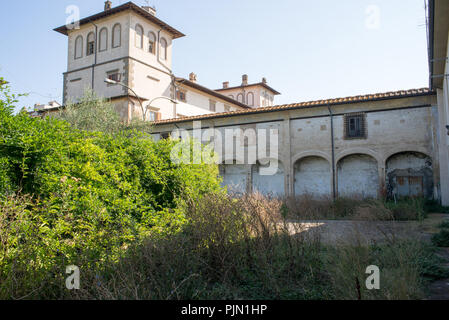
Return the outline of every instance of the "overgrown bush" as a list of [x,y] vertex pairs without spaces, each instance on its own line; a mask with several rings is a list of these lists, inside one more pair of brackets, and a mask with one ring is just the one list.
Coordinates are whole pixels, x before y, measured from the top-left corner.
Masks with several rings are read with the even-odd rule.
[[364,199],[356,197],[340,197],[334,200],[328,197],[314,197],[311,195],[303,195],[288,199],[287,198],[286,205],[289,217],[295,219],[344,219],[374,221],[383,221],[394,220],[398,221],[417,220],[421,221],[428,215],[424,208],[425,200],[417,198],[406,199],[395,202],[372,199]]
[[133,130],[115,131],[111,134],[97,131],[90,132],[74,128],[68,122],[52,118],[32,118],[26,113],[12,114],[14,100],[2,98],[0,107],[0,218],[3,222],[1,231],[3,242],[0,259],[0,294],[14,284],[8,281],[10,270],[23,270],[24,279],[34,272],[45,274],[64,264],[92,265],[115,261],[132,244],[138,243],[151,233],[163,233],[168,234],[178,232],[185,221],[185,208],[187,199],[200,199],[207,194],[221,192],[217,166],[203,164],[193,165],[173,163],[170,158],[171,151],[176,142],[169,140],[156,142],[148,135]]
[[449,247],[449,230],[445,229],[442,229],[440,232],[432,236],[432,242],[435,246],[440,247]]

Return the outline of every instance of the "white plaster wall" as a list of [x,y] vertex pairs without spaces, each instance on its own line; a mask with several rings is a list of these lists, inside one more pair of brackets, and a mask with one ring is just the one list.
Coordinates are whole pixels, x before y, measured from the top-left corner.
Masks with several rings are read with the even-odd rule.
[[[167,71],[164,67],[171,69],[172,65],[172,44],[173,40],[171,35],[164,30],[161,31],[160,36],[166,39],[168,44],[168,58],[165,62],[161,57],[161,62],[158,61],[157,56],[157,49],[155,55],[149,52],[148,34],[151,30],[156,36],[156,41],[158,41],[158,33],[161,28],[153,24],[144,18],[132,12],[129,15],[130,19],[129,26],[130,24],[129,33],[129,55],[134,58]],[[144,31],[143,49],[137,48],[135,44],[135,40],[136,34],[135,28],[138,23],[143,27]],[[156,47],[160,49],[159,42]]]
[[[434,146],[432,131],[433,125],[431,107],[408,108],[412,106],[421,106],[433,103],[435,97],[414,97],[416,98],[395,99],[365,103],[334,106],[335,160],[344,159],[340,164],[340,173],[337,180],[340,194],[349,195],[356,193],[369,197],[376,197],[380,189],[380,181],[384,185],[386,181],[385,171],[386,161],[391,155],[405,151],[417,151],[431,156],[436,169],[439,160],[433,156]],[[284,167],[283,178],[268,179],[261,184],[258,174],[252,174],[256,185],[264,191],[278,192],[285,189],[292,196],[296,188],[300,192],[304,192],[304,186],[298,182],[304,180],[294,167],[296,160],[308,157],[322,157],[332,164],[331,131],[331,123],[327,107],[316,107],[268,113],[202,120],[203,126],[213,127],[221,132],[224,138],[224,129],[271,128],[279,130],[279,140],[278,144],[279,158]],[[366,116],[369,136],[365,139],[344,140],[343,114],[367,111]],[[321,194],[332,189],[331,177],[319,180],[323,182],[314,191]],[[252,142],[239,141],[238,146],[244,146],[245,150],[254,146]],[[157,130],[167,131],[174,125],[160,125]],[[232,148],[232,143],[224,142],[223,148]],[[181,127],[189,127],[192,123],[177,123]],[[345,157],[360,154],[364,156]],[[268,154],[261,158],[270,158]],[[310,170],[319,170],[311,166]],[[405,107],[410,109],[395,109]],[[231,153],[231,160],[235,159]]]
[[[123,60],[119,60],[113,62],[96,66],[94,72],[94,87],[95,91],[99,97],[110,97],[123,95],[127,92],[123,87],[116,85],[109,85],[104,82],[104,79],[107,78],[107,72],[117,70],[121,75],[123,81],[127,72],[126,65]],[[92,68],[82,70],[68,73],[66,79],[66,98],[76,101],[84,95],[86,88],[92,88]],[[80,81],[72,82],[73,80],[82,78]]]
[[306,195],[310,195],[314,197],[328,196],[332,193],[331,186],[331,166],[327,160],[319,157],[306,157],[296,162],[295,167],[294,183],[295,193],[296,196]]
[[223,179],[222,184],[223,186],[227,187],[227,189],[230,194],[243,194],[246,192],[247,184],[247,167],[244,165],[240,165],[237,164],[233,165],[220,165],[220,173]]
[[284,196],[285,194],[284,182],[285,182],[284,166],[279,161],[277,173],[273,175],[265,175],[261,174],[260,169],[260,165],[253,165],[252,170],[252,191],[260,193],[264,195],[273,196]]
[[293,143],[292,148],[293,154],[296,154],[306,150],[319,150],[326,151],[331,149],[330,124],[330,119],[326,117],[324,118],[318,118],[295,120],[291,120],[291,134]]
[[[439,126],[439,148],[440,170],[441,178],[440,176],[441,194],[442,204],[449,207],[449,138],[448,131],[446,127],[449,123],[449,85],[448,78],[444,76],[443,86],[443,90],[439,89],[438,92],[438,104]],[[445,68],[445,74],[449,74],[449,63],[447,60]],[[449,55],[449,40],[448,40],[448,45],[446,57]],[[449,34],[448,35],[448,39],[449,39]]]
[[424,155],[418,156],[413,153],[403,153],[392,156],[387,162],[387,173],[397,169],[404,170],[411,169],[415,170],[419,170],[426,167],[432,167],[427,162],[429,161],[428,157]]
[[[145,108],[154,98],[164,96],[162,97],[172,98],[172,94],[171,76],[168,74],[134,60],[130,60],[130,65],[129,84],[140,97],[147,99],[144,103]],[[161,112],[162,119],[175,118],[174,109],[174,104],[165,99],[157,99],[150,105],[155,111]]]
[[337,166],[338,174],[338,195],[342,197],[356,197],[360,196],[364,198],[377,198],[379,189],[379,181],[378,168],[376,160],[369,156],[363,155],[352,155],[340,160]]
[[212,112],[205,109],[197,106],[182,102],[177,102],[179,103],[176,108],[178,114],[185,116],[196,116],[208,114],[211,114]]
[[[98,45],[97,48],[97,63],[101,63],[110,60],[122,58],[127,56],[129,51],[129,34],[127,31],[129,28],[129,13],[122,13],[101,20],[94,23],[98,26],[98,34],[103,27],[108,28],[108,49],[103,52],[98,52]],[[87,24],[82,26],[77,30],[70,31],[68,35],[68,71],[77,70],[77,69],[92,65],[95,61],[95,53],[86,57],[87,43],[87,35],[91,32],[95,32],[95,26],[91,24]],[[112,48],[112,28],[116,23],[120,23],[122,27],[122,37],[121,46],[117,48]],[[81,59],[75,59],[75,40],[79,35],[83,35],[83,54]]]

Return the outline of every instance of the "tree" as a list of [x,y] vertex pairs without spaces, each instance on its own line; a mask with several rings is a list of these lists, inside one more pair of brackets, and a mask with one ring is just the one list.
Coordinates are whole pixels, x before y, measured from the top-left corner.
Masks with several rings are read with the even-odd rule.
[[67,122],[73,127],[80,130],[89,131],[99,131],[112,134],[127,131],[137,130],[144,133],[151,133],[152,127],[148,122],[143,122],[142,120],[134,119],[129,123],[121,119],[121,118],[114,105],[110,102],[103,98],[98,97],[94,91],[87,89],[82,97],[77,103],[70,101],[66,104],[65,108],[61,108],[60,112],[56,117]]

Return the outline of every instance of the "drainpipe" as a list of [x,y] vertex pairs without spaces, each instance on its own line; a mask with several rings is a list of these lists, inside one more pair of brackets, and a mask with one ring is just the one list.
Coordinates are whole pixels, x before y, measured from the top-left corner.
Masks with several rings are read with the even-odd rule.
[[332,190],[333,198],[335,201],[336,197],[336,184],[335,165],[335,151],[334,134],[334,130],[333,113],[329,104],[327,105],[330,116],[331,124],[331,136],[332,156]]
[[94,63],[92,66],[92,90],[94,90],[94,83],[95,67],[97,64],[97,51],[98,33],[98,26],[94,23],[92,21],[88,21],[93,25],[94,25],[95,29],[95,33],[94,50]]

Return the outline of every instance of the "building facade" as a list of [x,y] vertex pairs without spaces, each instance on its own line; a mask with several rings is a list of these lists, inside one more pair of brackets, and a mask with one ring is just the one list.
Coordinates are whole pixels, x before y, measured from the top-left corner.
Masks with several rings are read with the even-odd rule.
[[441,198],[443,206],[449,206],[449,85],[448,81],[449,71],[449,40],[449,2],[442,0],[429,0],[429,54],[430,76],[430,88],[437,92],[437,100],[439,120],[438,139],[438,155],[440,164],[441,188]]
[[[74,28],[65,25],[54,30],[68,36],[68,69],[64,74],[63,95],[63,105],[70,101],[76,103],[84,94],[87,89],[93,89],[99,97],[110,99],[116,106],[123,119],[130,120],[135,117],[142,117],[146,113],[146,119],[151,121],[219,112],[228,108],[232,111],[247,108],[246,104],[239,102],[219,93],[196,84],[196,80],[175,77],[172,71],[172,54],[175,40],[185,35],[157,18],[155,9],[147,6],[140,7],[130,2],[114,8],[110,1],[106,1],[103,12],[83,19],[77,22]],[[108,79],[121,84],[107,83],[104,79]],[[213,104],[213,100],[217,105],[214,112]],[[194,82],[195,86],[189,85],[189,81]]]
[[[302,103],[289,105],[238,111],[226,115],[214,114],[156,122],[155,138],[160,139],[179,128],[192,132],[194,122],[200,122],[204,131],[202,143],[207,144],[216,138],[205,131],[212,128],[219,133],[221,145],[233,152],[215,149],[223,156],[219,161],[224,182],[233,192],[241,193],[258,191],[266,195],[328,197],[336,196],[374,198],[388,195],[392,197],[419,196],[440,199],[440,183],[438,151],[436,147],[438,126],[438,109],[436,95],[427,89],[414,90]],[[253,164],[245,161],[251,153],[258,152],[260,142],[252,134],[247,134],[248,130],[266,130],[278,136],[278,141],[273,146],[278,148],[278,159],[260,158]],[[260,170],[270,161],[276,162],[278,169],[273,175],[263,175]],[[227,129],[235,133],[235,137],[223,141]],[[236,157],[237,148],[244,148],[245,159]],[[243,134],[239,136],[239,128]]]
[[[200,126],[199,138],[204,144],[212,143],[219,156],[219,163],[224,185],[236,193],[259,192],[276,196],[349,197],[355,196],[367,198],[420,196],[441,201],[443,205],[449,205],[449,85],[447,81],[449,24],[449,3],[443,0],[429,0],[429,19],[430,89],[426,88],[275,106],[274,99],[280,93],[268,85],[265,77],[261,82],[249,84],[248,75],[243,75],[241,84],[235,87],[224,81],[223,88],[212,90],[199,84],[193,72],[188,78],[176,77],[172,71],[172,50],[176,39],[184,35],[155,16],[155,10],[149,7],[140,7],[130,2],[114,8],[107,0],[104,12],[79,21],[80,28],[71,30],[66,25],[55,30],[69,37],[68,69],[64,76],[64,102],[78,100],[87,88],[93,89],[97,94],[113,101],[124,119],[140,118],[142,108],[150,111],[147,119],[155,122],[154,139],[164,139],[182,132],[194,135]],[[258,132],[266,132],[269,142],[259,139]],[[275,170],[269,175],[264,173],[274,162]],[[104,82],[105,77],[122,85]],[[243,156],[236,151],[243,150]]]

